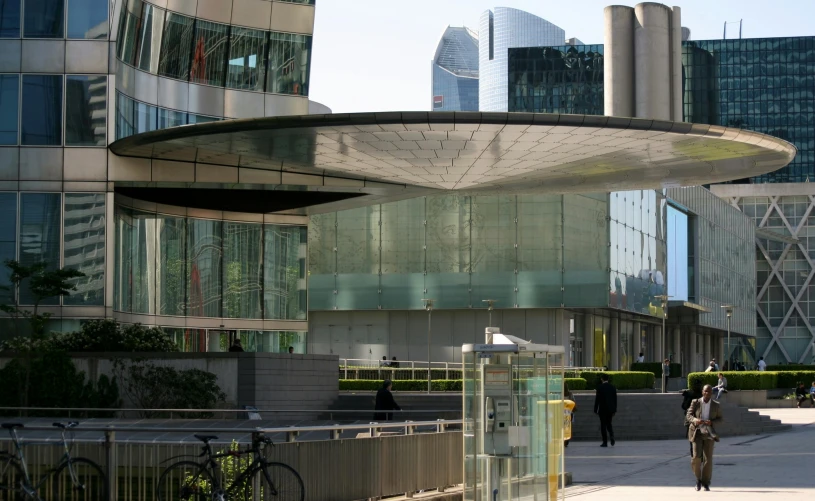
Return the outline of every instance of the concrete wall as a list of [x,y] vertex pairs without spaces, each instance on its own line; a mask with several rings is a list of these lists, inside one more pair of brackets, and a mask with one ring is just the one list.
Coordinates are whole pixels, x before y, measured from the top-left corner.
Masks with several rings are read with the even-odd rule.
[[[338,396],[338,357],[334,355],[316,355],[253,353],[112,353],[87,354],[72,354],[76,367],[86,373],[92,381],[103,375],[113,376],[113,359],[121,358],[145,359],[158,366],[172,367],[178,370],[197,369],[213,373],[217,376],[218,385],[226,395],[226,408],[250,405],[259,409],[282,410],[319,410],[328,409]],[[314,413],[286,413],[263,416],[268,419],[287,418],[316,418]],[[9,358],[0,358],[0,368],[9,362]],[[124,407],[134,407],[133,403],[125,400]],[[122,398],[126,400],[126,395],[121,391]]]

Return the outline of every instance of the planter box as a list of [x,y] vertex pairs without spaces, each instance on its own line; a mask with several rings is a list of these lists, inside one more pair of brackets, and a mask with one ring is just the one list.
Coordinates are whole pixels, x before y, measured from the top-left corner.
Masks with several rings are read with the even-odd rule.
[[791,392],[791,390],[785,389],[775,389],[771,390],[746,390],[730,391],[722,396],[721,401],[731,403],[741,407],[756,408],[786,408],[795,407],[797,401],[774,398],[782,396]]

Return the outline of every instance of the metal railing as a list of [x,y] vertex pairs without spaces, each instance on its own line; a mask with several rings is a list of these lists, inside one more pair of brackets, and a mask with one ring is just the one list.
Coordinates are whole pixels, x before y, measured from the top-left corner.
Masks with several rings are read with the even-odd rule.
[[[40,407],[0,407],[0,412],[7,417],[0,417],[0,421],[27,416],[33,418],[42,419],[43,414],[53,414],[60,410],[60,417],[67,418],[84,418],[102,413],[114,413],[114,419],[124,419],[124,416],[132,415],[137,416],[145,412],[159,415],[161,419],[186,419],[191,414],[199,415],[203,413],[212,414],[208,419],[222,419],[226,420],[241,419],[253,420],[262,419],[270,420],[277,419],[286,419],[296,415],[301,421],[304,416],[310,415],[315,419],[340,420],[359,420],[358,415],[372,415],[376,413],[375,408],[361,409],[266,409],[247,408],[184,409],[102,408],[81,407],[63,408]],[[387,412],[407,419],[415,415],[431,415],[446,416],[452,413],[461,414],[461,407],[443,409],[415,409],[392,410]]]
[[[404,361],[360,359],[353,359],[339,358],[340,379],[367,379],[414,380],[427,380],[428,361]],[[430,362],[431,380],[438,380],[461,379],[464,365],[460,362]]]
[[[299,472],[305,485],[307,501],[325,501],[374,498],[447,487],[460,484],[463,479],[461,453],[463,445],[460,429],[464,420],[438,420],[434,421],[270,428],[211,428],[123,426],[106,427],[78,426],[73,430],[81,436],[72,440],[72,454],[76,457],[86,457],[103,466],[108,474],[109,501],[154,501],[158,478],[173,457],[186,456],[188,460],[197,461],[202,444],[191,435],[197,432],[219,435],[219,440],[212,442],[215,451],[248,444],[253,432],[262,432],[280,442],[274,447],[267,448],[266,453],[270,460],[286,463]],[[61,442],[55,438],[54,427],[28,426],[19,431],[27,456],[32,478],[39,478],[59,458]],[[349,432],[357,432],[353,438],[342,437]],[[306,435],[312,439],[298,441],[298,437]],[[239,458],[228,458],[224,461],[239,461]],[[224,467],[239,468],[238,463]],[[0,441],[10,442],[6,435]]]

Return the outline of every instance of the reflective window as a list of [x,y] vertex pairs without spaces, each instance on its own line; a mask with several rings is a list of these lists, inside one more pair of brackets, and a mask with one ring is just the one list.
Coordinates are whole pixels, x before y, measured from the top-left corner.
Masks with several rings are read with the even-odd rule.
[[144,103],[136,102],[134,111],[135,125],[134,134],[142,133],[152,131],[157,129],[157,108],[153,106]]
[[185,252],[186,218],[160,215],[157,217],[158,231],[157,266],[156,281],[158,304],[158,314],[165,315],[184,316],[186,289],[186,256]]
[[231,35],[227,78],[226,87],[240,89],[263,91],[265,78],[266,32],[243,28],[233,27]]
[[18,125],[19,75],[0,75],[0,145],[16,145],[18,142]]
[[134,125],[135,121],[133,116],[135,102],[133,101],[123,94],[117,92],[117,102],[116,107],[117,111],[116,122],[116,138],[119,139],[133,135],[135,129]]
[[0,38],[20,38],[20,14],[21,0],[0,0]]
[[130,219],[129,230],[131,231],[129,253],[128,279],[130,287],[131,312],[136,313],[150,314],[155,313],[155,292],[156,223],[155,215],[134,210]]
[[142,21],[139,27],[138,38],[138,45],[134,63],[139,69],[156,74],[159,66],[161,43],[162,29],[164,21],[164,11],[146,3],[145,2],[142,14]]
[[194,23],[194,19],[186,16],[168,12],[164,26],[164,32],[161,44],[161,53],[158,70],[159,75],[178,79],[187,80],[190,75],[190,63]]
[[[0,193],[0,264],[7,260],[16,259],[17,245],[16,241],[17,233],[16,223],[17,223],[17,193]],[[9,286],[8,273],[0,273],[0,286]],[[9,295],[7,290],[0,288],[0,301],[9,301],[12,299]]]
[[62,115],[62,75],[23,75],[22,104],[22,117],[21,124],[23,145],[61,145]]
[[262,225],[241,223],[225,222],[223,228],[224,233],[223,250],[224,297],[223,316],[227,318],[261,318],[261,296],[263,263],[262,238]]
[[224,86],[225,61],[229,36],[229,26],[206,21],[198,20],[196,24],[195,38],[190,76],[190,82],[218,86]]
[[264,316],[268,319],[305,319],[307,308],[307,291],[305,286],[307,235],[306,228],[298,226],[288,226],[266,225],[264,229]]
[[64,0],[26,0],[24,20],[24,36],[28,38],[64,38]]
[[187,219],[187,305],[186,312],[188,316],[213,317],[221,317],[222,279],[222,222],[197,219]]
[[315,0],[276,0],[278,1],[288,3],[293,3],[302,4],[313,5],[315,4]]
[[68,10],[68,38],[77,39],[106,39],[108,35],[108,0],[67,0]]
[[143,8],[143,4],[141,0],[130,0],[127,5],[123,10],[118,36],[117,47],[117,57],[121,60],[129,64],[133,64],[139,32],[142,25],[141,19]]
[[[45,262],[50,269],[60,268],[61,193],[21,193],[20,214],[20,223],[19,262],[23,265],[28,266]],[[21,284],[20,299],[20,304],[33,304],[35,299],[28,287],[26,280]],[[40,305],[53,305],[58,304],[60,298],[55,297],[42,300]]]
[[78,270],[86,275],[73,281],[78,289],[63,299],[63,305],[104,305],[105,267],[105,193],[66,193],[65,198],[64,231],[64,268]]
[[187,124],[187,113],[160,108],[158,111],[158,128],[161,129],[183,125]]
[[220,118],[202,115],[188,114],[188,124],[194,124],[207,123],[221,120]]
[[267,87],[267,92],[275,93],[301,95],[308,95],[308,90],[311,43],[311,36],[271,32],[270,36]]
[[106,146],[106,116],[107,76],[90,76],[68,75],[66,79],[66,119],[65,144],[71,146]]

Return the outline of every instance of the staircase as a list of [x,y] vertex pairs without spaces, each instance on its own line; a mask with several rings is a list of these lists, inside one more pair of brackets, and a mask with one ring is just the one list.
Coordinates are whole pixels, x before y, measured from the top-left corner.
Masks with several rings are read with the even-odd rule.
[[[618,410],[612,422],[616,439],[631,440],[679,439],[687,437],[683,423],[682,396],[676,393],[660,394],[638,394],[618,393]],[[756,412],[724,402],[720,402],[724,419],[714,427],[721,437],[774,433],[791,429],[790,425],[784,425],[778,420],[773,420]],[[573,440],[600,440],[599,418],[593,414],[594,394],[590,393],[575,394],[578,409],[573,424]]]

